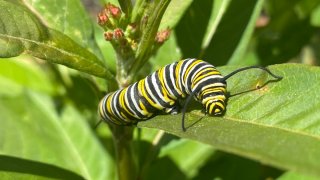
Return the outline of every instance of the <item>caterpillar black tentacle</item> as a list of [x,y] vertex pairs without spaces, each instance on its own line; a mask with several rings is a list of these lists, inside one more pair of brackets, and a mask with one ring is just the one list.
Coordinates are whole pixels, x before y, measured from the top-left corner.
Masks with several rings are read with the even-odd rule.
[[280,80],[282,77],[276,75],[271,72],[267,68],[258,66],[251,66],[238,69],[223,77],[220,72],[212,65],[204,61],[195,59],[186,59],[165,66],[156,71],[145,78],[125,88],[108,94],[100,101],[99,108],[99,113],[103,120],[119,125],[133,125],[140,121],[146,120],[155,115],[160,111],[174,114],[178,112],[178,100],[188,97],[182,110],[182,128],[185,132],[184,119],[187,105],[193,96],[198,101],[203,104],[207,113],[216,116],[221,115],[226,111],[227,91],[227,85],[226,80],[237,73],[248,69],[257,68],[261,69],[267,72],[272,76]]

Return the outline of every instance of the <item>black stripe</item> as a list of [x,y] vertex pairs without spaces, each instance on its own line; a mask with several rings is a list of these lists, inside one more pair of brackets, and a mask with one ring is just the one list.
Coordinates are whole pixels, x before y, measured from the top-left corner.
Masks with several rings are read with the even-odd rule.
[[182,65],[180,66],[179,73],[180,77],[179,80],[181,83],[181,87],[180,87],[183,94],[187,94],[186,91],[186,86],[185,88],[183,84],[184,80],[183,78],[184,78],[183,70],[186,68],[188,62],[193,61],[195,60],[193,59],[188,60],[190,59],[183,61]]
[[224,92],[220,91],[216,92],[209,92],[204,94],[202,98],[203,99],[204,99],[208,97],[212,97],[221,95],[225,95]]
[[[135,107],[133,102],[131,98],[131,91],[135,84],[136,85],[138,84],[136,83],[134,84],[129,86],[125,95],[127,97],[128,101],[128,102],[125,103],[129,106],[130,106],[130,107],[135,113],[131,112],[134,114],[137,114],[138,117],[142,119],[143,118],[145,118],[145,116]],[[139,96],[138,89],[134,88],[136,89],[133,89],[134,91],[133,95],[135,103],[136,101],[138,106],[139,104]]]
[[[157,76],[156,74],[155,78],[156,76],[156,84],[153,84],[152,81],[152,76],[149,76],[146,80],[147,84],[148,82],[149,88],[151,91],[151,92],[156,99],[157,99],[160,104],[159,104],[155,102],[155,104],[157,104],[164,108],[165,108],[167,104],[160,96],[157,92],[155,88],[156,85],[161,92],[161,83],[158,77]],[[157,72],[158,71],[154,72],[157,73]],[[151,96],[150,97],[152,100]]]
[[[116,116],[118,121],[122,124],[129,124],[121,118],[120,112],[122,112],[125,110],[121,107],[119,99],[119,95],[122,90],[117,90],[119,91],[116,91],[111,102],[112,104],[111,109],[112,107],[113,112],[115,112],[115,117]],[[116,103],[116,108],[113,107],[114,101],[116,102],[115,105]],[[119,113],[120,114],[116,113],[117,111],[117,109]]]
[[188,79],[187,77],[187,83],[186,83],[188,86],[188,88],[191,93],[192,89],[192,86],[191,88],[192,84],[192,77],[198,69],[205,65],[207,64],[205,64],[201,62],[201,63],[195,65],[195,67],[190,71],[189,72],[188,76],[187,74]]
[[[105,105],[104,107],[104,111],[108,117],[111,117],[116,120],[112,120],[111,118],[105,119],[106,120],[112,123],[119,125],[119,124],[122,125],[124,124],[120,122],[117,117],[116,117],[111,113],[113,112],[108,111],[108,108],[107,110]],[[111,95],[115,93],[115,92],[111,93],[110,93],[108,97],[109,99]],[[110,107],[112,108],[112,104]],[[112,98],[111,101],[112,103]]]
[[166,71],[164,72],[167,73],[162,75],[166,76],[163,78],[166,80],[167,84],[175,97],[179,98],[181,97],[176,88],[173,88],[176,86],[174,86],[176,78],[177,78],[175,73],[176,65],[177,67],[177,62],[173,64],[173,82],[170,78],[170,65],[167,65],[165,68]]
[[[122,90],[122,93],[124,90],[123,102],[124,100],[124,107],[123,105],[122,107],[120,103],[120,92],[118,98],[118,103],[120,107],[120,112],[122,112],[128,119],[129,120],[133,122],[134,123],[136,123],[138,119],[138,118],[135,117],[133,112],[131,112],[131,110],[129,108],[130,104],[126,101],[125,96],[130,93],[128,93],[129,87],[127,88]],[[134,115],[131,115],[132,114]]]
[[[147,111],[150,113],[154,112],[157,110],[152,106],[151,105],[144,96],[141,96],[143,95],[139,93],[138,88],[138,84],[140,81],[144,81],[145,79],[141,80],[140,80],[135,87],[134,91],[135,93],[134,95],[138,105],[139,105],[140,100],[144,106],[145,106]],[[144,88],[145,92],[146,91],[145,87],[141,87]],[[148,116],[144,116],[145,119]]]

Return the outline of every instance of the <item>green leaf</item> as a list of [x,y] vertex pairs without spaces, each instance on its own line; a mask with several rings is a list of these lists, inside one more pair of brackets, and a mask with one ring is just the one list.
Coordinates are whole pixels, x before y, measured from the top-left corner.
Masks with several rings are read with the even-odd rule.
[[199,172],[195,178],[193,178],[194,180],[211,179],[250,179],[254,180],[263,179],[275,179],[280,176],[283,172],[275,168],[267,166],[259,162],[250,160],[246,158],[241,157],[220,151],[216,151],[212,157],[212,158],[207,161],[205,165],[201,168]]
[[170,2],[162,18],[159,29],[161,30],[169,27],[170,28],[174,28],[181,18],[185,12],[192,2],[192,0],[176,0]]
[[288,172],[287,172],[282,175],[278,178],[276,179],[281,180],[315,180],[319,179],[318,177],[310,176],[308,176],[294,172],[290,171]]
[[207,30],[211,15],[216,12],[212,12],[214,8],[214,1],[210,1],[206,0],[207,1],[193,1],[189,8],[185,12],[183,16],[177,25],[176,24],[175,33],[178,44],[181,49],[184,58],[199,57],[200,55],[202,43]]
[[78,44],[85,48],[90,50],[100,57],[101,53],[98,49],[96,44],[94,40],[94,33],[93,29],[92,20],[89,16],[82,4],[81,1],[75,0],[62,0],[46,1],[42,1],[26,0],[24,3],[40,16],[43,22],[49,27],[63,33],[69,37]]
[[207,30],[202,43],[202,49],[206,49],[210,43],[211,40],[213,36],[216,31],[221,20],[230,2],[230,0],[221,0],[219,1],[214,1],[210,18],[209,19]]
[[94,75],[108,79],[112,79],[113,77],[111,73],[107,70],[105,66],[96,56],[79,45],[66,36],[56,31],[47,28],[27,9],[21,5],[1,0],[0,3],[0,7],[5,10],[0,12],[0,21],[4,24],[0,30],[0,57],[12,57],[17,56],[23,53],[32,55],[32,56],[52,62],[65,65],[71,68],[75,69]]
[[152,64],[153,68],[152,68],[154,71],[166,65],[179,60],[181,59],[181,52],[177,45],[176,38],[174,34],[171,34],[169,39],[160,47],[155,56],[151,58],[150,63]]
[[243,56],[247,49],[248,44],[251,38],[253,31],[255,27],[256,20],[260,15],[263,3],[263,0],[252,0],[238,1],[234,0],[229,3],[228,7],[223,16],[210,42],[207,47],[203,52],[202,57],[213,64],[217,65],[230,64],[243,64]]
[[[63,112],[61,119],[61,124],[66,133],[67,137],[65,139],[70,141],[73,147],[69,150],[76,151],[75,153],[82,162],[83,169],[86,169],[88,175],[84,177],[89,177],[89,179],[113,179],[115,176],[115,171],[112,157],[109,156],[109,152],[104,151],[104,149],[95,137],[94,132],[92,132],[90,128],[87,124],[85,119],[83,119],[82,115],[72,106],[66,106]],[[79,136],[81,138],[79,141]]]
[[[270,66],[271,71],[284,77],[280,82],[270,82],[271,78],[264,72],[257,70],[250,70],[233,77],[228,80],[228,91],[233,95],[228,102],[226,114],[222,117],[212,117],[206,116],[198,110],[191,111],[186,114],[186,120],[187,132],[181,131],[181,114],[175,115],[158,116],[149,121],[142,122],[137,125],[140,127],[148,127],[161,129],[180,137],[187,138],[210,144],[219,149],[229,152],[255,159],[267,164],[300,172],[320,176],[320,167],[319,163],[320,155],[320,115],[320,97],[318,92],[320,77],[320,68],[309,66],[290,64]],[[223,75],[235,69],[230,67],[220,68]],[[261,87],[264,83],[268,83],[256,91],[257,86]]]
[[128,15],[131,14],[132,8],[133,8],[132,5],[132,1],[130,0],[120,0],[118,1],[123,12]]
[[320,27],[320,5],[319,5],[312,11],[311,16],[311,23],[313,26]]
[[[49,78],[45,74],[44,70],[37,66],[32,61],[28,62],[28,57],[21,57],[21,58],[2,60],[0,62],[0,81],[1,87],[8,87],[0,89],[0,94],[5,94],[7,95],[16,93],[13,91],[20,91],[24,88],[28,88],[36,91],[43,92],[49,94],[55,94],[56,90],[49,82]],[[14,87],[9,88],[11,85]]]
[[0,155],[0,173],[1,179],[38,179],[36,180],[43,179],[73,179],[77,180],[82,179],[84,178],[70,171],[48,164],[15,157],[6,156]]
[[[12,157],[18,157],[23,160],[30,160],[51,165],[68,170],[71,173],[80,175],[86,179],[114,179],[114,170],[109,167],[114,167],[113,163],[108,154],[98,142],[90,128],[86,122],[79,113],[73,107],[68,105],[62,108],[61,117],[59,117],[50,99],[46,96],[25,90],[11,97],[5,96],[0,96],[0,154]],[[28,170],[28,167],[23,167],[26,163],[22,163],[20,167],[15,169],[24,169]],[[36,165],[41,167],[38,171],[47,169],[41,165]],[[50,173],[45,170],[45,174]]]
[[266,65],[271,64],[287,62],[300,55],[301,51],[304,47],[308,46],[317,31],[310,23],[310,14],[312,9],[316,7],[315,5],[319,3],[319,1],[308,0],[304,1],[297,0],[287,1],[282,1],[273,0],[269,1],[266,1],[266,11],[270,19],[270,20],[267,26],[257,31],[257,39],[255,43],[257,54],[260,60],[260,64]]
[[[198,171],[205,163],[208,158],[215,153],[214,149],[208,145],[193,141],[191,141],[186,139],[183,139],[170,142],[168,145],[161,149],[161,153],[159,154],[159,158],[170,158],[188,178],[194,177],[198,172]],[[173,173],[169,173],[170,177],[174,177],[174,171]]]
[[30,13],[26,13],[29,11],[27,9],[18,3],[3,1],[5,0],[1,0],[0,3],[1,12],[0,13],[0,21],[2,24],[0,30],[0,46],[1,50],[0,53],[0,57],[10,57],[17,56],[24,52],[26,49],[30,49],[34,48],[35,43],[24,43],[23,39],[26,39],[30,41],[35,40],[44,39],[48,39],[48,34],[47,30],[44,26],[35,16]]
[[105,63],[110,71],[114,73],[112,74],[116,74],[113,72],[116,72],[116,52],[111,43],[105,40],[103,36],[103,30],[101,27],[95,26],[94,25],[95,29],[95,35],[96,41],[98,45],[102,52],[104,59],[106,59]]
[[[140,144],[139,151],[141,166],[140,178],[145,179],[180,179],[186,176],[189,179],[193,177],[197,174],[199,169],[204,165],[207,160],[215,151],[211,146],[197,142],[186,139],[179,139],[173,136],[162,131],[157,131],[153,129],[145,129],[140,130],[141,135],[139,139]],[[157,176],[159,173],[159,169],[161,169],[161,172],[167,172],[162,176]]]

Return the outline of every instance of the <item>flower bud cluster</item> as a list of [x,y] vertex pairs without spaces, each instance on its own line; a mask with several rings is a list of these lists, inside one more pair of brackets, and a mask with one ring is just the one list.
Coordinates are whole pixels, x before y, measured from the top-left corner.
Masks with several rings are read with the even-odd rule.
[[[142,32],[148,21],[148,16],[141,17],[141,19],[136,20],[141,22],[130,22],[130,18],[124,13],[122,11],[119,7],[111,3],[107,3],[103,9],[98,13],[97,17],[98,23],[104,30],[104,36],[105,40],[110,42],[114,47],[122,52],[128,54],[128,51],[134,54],[137,49],[138,45],[141,38]],[[150,48],[155,50],[161,46],[170,36],[170,29],[164,29],[166,30],[159,31],[156,36],[154,42],[155,40],[155,47]]]
[[120,8],[110,3],[107,3],[104,8],[97,16],[98,20],[98,24],[101,26],[105,29],[114,29],[119,26],[119,24],[122,19],[122,12]]
[[130,49],[134,50],[137,45],[133,38],[135,36],[136,30],[135,31],[136,26],[133,24],[126,23],[127,21],[125,15],[121,10],[120,8],[110,3],[107,3],[100,13],[97,14],[98,23],[104,30],[104,37],[106,41],[110,41],[113,45],[118,46],[120,45],[122,49]]

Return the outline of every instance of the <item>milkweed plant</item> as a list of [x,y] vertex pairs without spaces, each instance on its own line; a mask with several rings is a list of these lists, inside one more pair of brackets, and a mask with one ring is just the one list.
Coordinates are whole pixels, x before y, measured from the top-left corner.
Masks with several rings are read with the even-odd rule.
[[[320,2],[316,0],[279,1],[275,0],[218,0],[214,1],[168,0],[111,0],[90,1],[66,0],[45,1],[23,0],[0,0],[0,153],[0,179],[178,179],[316,179],[320,176],[320,111],[320,97],[318,92],[320,77],[319,61],[320,37]],[[226,81],[223,102],[223,113],[216,112],[219,116],[209,115],[201,104],[192,98],[175,100],[179,107],[171,114],[159,112],[150,113],[148,119],[124,127],[100,119],[99,104],[105,95],[127,87],[163,67],[188,58],[201,60],[214,66],[221,77],[238,72]],[[119,107],[117,103],[125,106],[135,102],[142,108],[146,103],[146,97],[136,92],[129,95],[138,96],[142,102],[125,100],[119,98],[100,108],[105,114],[113,111],[112,107],[118,107],[116,112],[123,117],[129,112],[144,113],[139,110],[130,111]],[[267,71],[255,68],[241,72],[236,70],[244,67],[261,67]],[[177,69],[177,73],[190,75],[189,69]],[[165,87],[163,91],[178,90]],[[183,132],[180,119],[184,119]],[[221,83],[215,80],[213,86]],[[217,93],[209,92],[216,97]],[[140,87],[147,91],[148,87]]]

